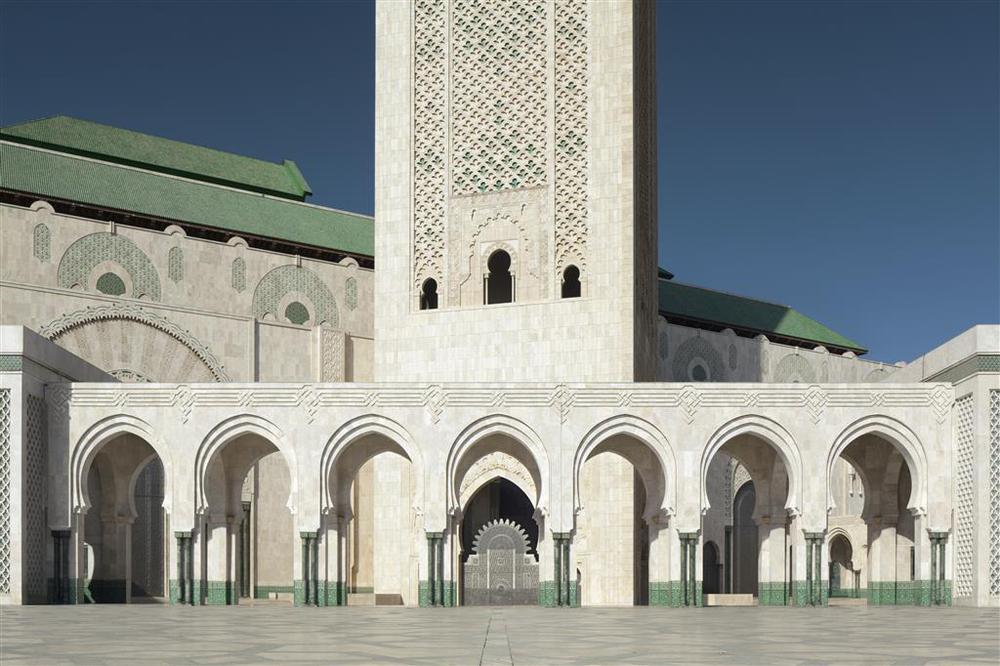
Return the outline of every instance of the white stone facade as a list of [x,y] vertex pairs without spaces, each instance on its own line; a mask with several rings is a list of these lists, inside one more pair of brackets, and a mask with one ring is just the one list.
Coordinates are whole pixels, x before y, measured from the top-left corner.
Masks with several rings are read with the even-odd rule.
[[[979,326],[905,367],[672,323],[657,317],[654,46],[652,2],[415,0],[377,3],[376,272],[347,259],[335,264],[251,247],[237,237],[225,242],[57,213],[49,203],[0,206],[0,530],[0,597],[5,603],[127,601],[139,593],[182,603],[235,603],[250,595],[320,605],[465,603],[463,568],[480,525],[516,515],[538,578],[537,602],[552,605],[701,605],[704,593],[744,594],[765,605],[824,604],[830,595],[862,596],[873,604],[1000,604],[1000,326]],[[485,304],[497,251],[510,258],[512,302]],[[562,294],[569,266],[579,269],[580,295]],[[422,296],[429,279],[437,284],[435,308]]]

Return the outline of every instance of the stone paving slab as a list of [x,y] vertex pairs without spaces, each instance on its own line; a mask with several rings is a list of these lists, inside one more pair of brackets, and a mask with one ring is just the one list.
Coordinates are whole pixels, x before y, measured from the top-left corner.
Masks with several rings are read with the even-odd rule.
[[0,663],[4,666],[50,664],[405,664],[508,665],[716,663],[741,664],[917,664],[1000,663],[1000,609],[884,607],[782,608],[706,608],[690,609],[630,608],[546,609],[529,607],[425,609],[411,608],[295,608],[288,606],[195,607],[103,605],[0,607]]

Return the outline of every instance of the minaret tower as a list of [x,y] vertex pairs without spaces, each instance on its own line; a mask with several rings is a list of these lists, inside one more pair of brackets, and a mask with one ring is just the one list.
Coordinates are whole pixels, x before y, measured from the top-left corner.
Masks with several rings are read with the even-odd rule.
[[651,0],[414,0],[383,0],[377,4],[376,161],[375,245],[376,251],[375,376],[378,381],[639,381],[652,379],[656,364],[654,348],[657,299],[655,8]]

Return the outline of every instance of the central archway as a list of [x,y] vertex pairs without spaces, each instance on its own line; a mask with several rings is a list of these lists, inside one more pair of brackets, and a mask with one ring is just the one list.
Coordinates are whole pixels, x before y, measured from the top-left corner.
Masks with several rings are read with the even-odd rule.
[[[453,584],[452,603],[473,605],[485,603],[539,603],[540,597],[553,585],[551,568],[546,572],[545,563],[553,561],[545,555],[544,507],[548,462],[543,446],[535,433],[520,421],[503,415],[493,415],[473,423],[463,431],[450,451],[448,461],[448,494],[451,519],[447,536],[447,558],[452,576],[446,574],[443,560],[440,567],[441,585]],[[483,543],[484,530],[510,531],[509,553],[479,551],[475,545]],[[512,559],[515,571],[519,565],[524,576],[515,576],[504,568]],[[513,589],[498,593],[498,586],[512,585]],[[517,534],[524,534],[524,545],[519,545]],[[444,543],[436,546],[444,559]],[[433,562],[428,573],[435,575]]]

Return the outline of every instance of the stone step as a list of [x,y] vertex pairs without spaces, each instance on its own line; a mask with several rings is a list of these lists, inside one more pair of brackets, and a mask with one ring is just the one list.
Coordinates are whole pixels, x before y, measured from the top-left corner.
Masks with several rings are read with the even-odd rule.
[[374,606],[376,601],[376,595],[373,593],[348,593],[347,598],[347,606]]
[[757,601],[752,594],[707,594],[705,597],[705,606],[753,606],[757,605]]
[[868,602],[866,598],[831,597],[830,597],[828,601],[829,606],[866,606]]

